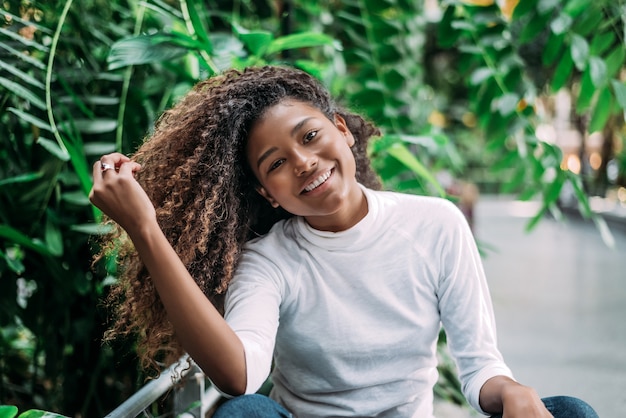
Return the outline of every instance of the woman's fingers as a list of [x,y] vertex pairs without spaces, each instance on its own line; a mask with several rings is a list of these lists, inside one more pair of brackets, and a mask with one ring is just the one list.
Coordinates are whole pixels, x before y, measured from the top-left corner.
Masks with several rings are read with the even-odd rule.
[[129,228],[133,228],[145,221],[154,217],[154,208],[145,192],[134,178],[134,173],[141,169],[141,165],[131,160],[122,154],[115,153],[106,155],[93,165],[93,172],[94,184],[89,196],[90,201],[129,232]]
[[111,165],[117,169],[124,163],[131,161],[129,157],[123,154],[119,153],[111,153],[104,156],[100,159],[101,163]]
[[[117,172],[124,164],[131,163],[135,166],[138,166],[138,164],[131,161],[130,158],[120,153],[113,153],[102,156],[101,159],[95,162],[92,168],[92,172],[93,176],[94,186],[99,185],[105,177],[109,171]],[[138,171],[136,169],[132,171]]]
[[128,160],[130,161],[122,163],[118,168],[117,167],[119,173],[123,175],[135,175],[133,174],[141,169],[141,165],[133,161]]

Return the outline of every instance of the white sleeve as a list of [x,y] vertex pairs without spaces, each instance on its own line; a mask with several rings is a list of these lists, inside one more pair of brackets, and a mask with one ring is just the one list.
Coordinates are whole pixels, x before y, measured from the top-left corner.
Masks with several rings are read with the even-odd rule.
[[277,330],[279,322],[279,311],[281,299],[278,270],[266,260],[261,260],[253,254],[244,254],[238,266],[237,271],[228,289],[225,300],[225,319],[243,343],[246,361],[247,381],[246,394],[255,393],[265,381],[270,373]]
[[447,232],[441,237],[445,240],[441,248],[441,272],[438,295],[441,320],[447,336],[448,346],[457,365],[464,395],[470,404],[478,411],[485,413],[480,407],[479,400],[480,391],[485,382],[494,376],[501,375],[513,378],[511,371],[504,362],[502,356],[497,347],[496,327],[491,300],[481,260],[472,234],[463,215],[457,208],[453,207]]

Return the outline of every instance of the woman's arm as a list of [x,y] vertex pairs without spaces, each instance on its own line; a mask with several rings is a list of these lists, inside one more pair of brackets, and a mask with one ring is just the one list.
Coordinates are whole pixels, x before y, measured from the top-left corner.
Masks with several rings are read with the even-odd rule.
[[455,208],[450,213],[451,217],[444,223],[448,226],[441,235],[443,240],[441,265],[443,272],[438,294],[441,319],[448,337],[448,346],[459,367],[459,375],[465,395],[472,406],[487,413],[502,414],[504,418],[528,417],[537,418],[552,417],[534,390],[516,382],[497,347],[496,326],[491,299],[481,260],[471,231],[459,210]]
[[[101,161],[95,163],[93,169],[94,185],[90,195],[90,201],[119,224],[127,232],[150,275],[176,332],[176,336],[184,348],[207,375],[222,391],[233,395],[244,394],[246,387],[246,366],[243,346],[240,340],[199,288],[170,244],[157,223],[154,207],[145,192],[134,178],[134,173],[140,169],[139,164],[132,162],[124,155],[115,153],[102,157]],[[101,164],[108,164],[116,168],[102,171]]]
[[539,397],[534,389],[520,384],[508,377],[504,376],[495,376],[485,382],[480,391],[480,406],[485,412],[492,413],[502,413],[503,418],[551,418],[552,416]]

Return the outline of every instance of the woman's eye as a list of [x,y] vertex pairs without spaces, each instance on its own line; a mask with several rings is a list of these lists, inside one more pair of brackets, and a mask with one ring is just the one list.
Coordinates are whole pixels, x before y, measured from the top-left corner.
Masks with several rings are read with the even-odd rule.
[[310,131],[306,133],[304,139],[304,143],[308,143],[309,142],[315,138],[318,132],[319,131]]
[[277,160],[271,164],[268,171],[272,171],[281,166],[284,161],[284,159],[281,159]]

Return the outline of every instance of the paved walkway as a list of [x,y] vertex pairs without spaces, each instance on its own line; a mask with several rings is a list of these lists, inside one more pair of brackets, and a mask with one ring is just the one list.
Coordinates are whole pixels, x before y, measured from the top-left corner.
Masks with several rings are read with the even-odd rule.
[[501,198],[482,196],[476,208],[476,237],[488,248],[484,264],[492,295],[497,322],[500,348],[519,381],[535,387],[542,396],[566,394],[583,398],[595,408],[601,418],[626,416],[626,231],[622,228],[611,228],[615,239],[615,249],[611,250],[605,245],[593,224],[574,219],[561,223],[548,219],[542,220],[534,231],[525,234],[524,227],[536,210],[532,203],[515,202]]

